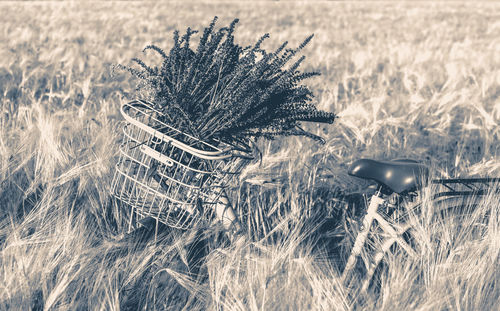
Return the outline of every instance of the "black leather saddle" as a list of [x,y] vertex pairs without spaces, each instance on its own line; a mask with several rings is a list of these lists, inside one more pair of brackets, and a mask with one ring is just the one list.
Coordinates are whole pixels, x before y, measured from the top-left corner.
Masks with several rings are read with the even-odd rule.
[[374,180],[382,186],[382,190],[386,193],[390,193],[394,192],[401,194],[416,190],[419,185],[421,185],[423,180],[427,179],[429,172],[429,168],[425,165],[413,160],[404,159],[388,161],[378,161],[370,159],[361,159],[354,162],[350,167],[348,171],[349,175],[365,179]]

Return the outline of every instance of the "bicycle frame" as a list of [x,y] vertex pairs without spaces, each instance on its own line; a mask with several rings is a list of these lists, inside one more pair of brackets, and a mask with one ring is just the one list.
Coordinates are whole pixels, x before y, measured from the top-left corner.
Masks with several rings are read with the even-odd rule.
[[[371,198],[362,222],[361,230],[358,234],[341,276],[341,280],[344,284],[354,269],[358,257],[360,257],[371,229],[373,223],[375,220],[385,234],[389,237],[383,244],[380,250],[374,257],[372,263],[364,263],[367,270],[366,276],[361,288],[362,291],[366,291],[370,285],[371,279],[379,263],[382,259],[385,253],[396,243],[412,257],[417,255],[415,251],[403,238],[402,234],[408,230],[409,224],[402,225],[393,223],[382,214],[378,212],[379,207],[383,205],[387,200],[381,195],[382,185]],[[440,179],[432,180],[431,184],[444,186],[447,189],[438,193],[433,196],[433,200],[445,197],[461,197],[483,195],[487,194],[490,189],[490,185],[496,183],[500,183],[500,178],[472,178],[468,179]],[[500,189],[496,189],[497,194]]]
[[[389,235],[390,238],[386,241],[382,247],[383,249],[388,248],[397,242],[411,257],[417,255],[410,245],[402,238],[402,233],[408,228],[404,227],[399,228],[394,224],[390,223],[382,214],[378,213],[378,210],[387,200],[381,196],[380,188],[371,198],[365,216],[364,215],[361,231],[357,236],[350,255],[348,258],[346,265],[341,276],[341,281],[345,282],[350,274],[354,269],[357,258],[361,255],[372,225],[374,220],[375,220],[384,232]],[[373,265],[366,267],[370,278],[369,278],[363,282],[362,291],[366,291],[370,283],[371,276],[375,271],[377,265]],[[377,254],[377,256],[382,256],[385,251],[381,254]]]
[[[441,197],[450,196],[463,196],[478,195],[482,195],[486,194],[489,190],[489,185],[493,183],[500,183],[500,178],[470,178],[468,179],[438,179],[430,181],[432,184],[441,185],[448,189],[446,191],[440,192],[435,195],[434,199]],[[462,186],[462,189],[458,188]]]

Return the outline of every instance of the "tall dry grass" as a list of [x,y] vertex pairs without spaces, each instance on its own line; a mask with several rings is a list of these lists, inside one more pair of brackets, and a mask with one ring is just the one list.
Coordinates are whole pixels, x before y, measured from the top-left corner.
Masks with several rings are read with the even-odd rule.
[[[244,3],[66,3],[62,2],[26,3],[1,3],[0,62],[0,309],[36,310],[203,309],[305,309],[328,310],[337,309],[494,310],[499,302],[499,194],[486,196],[477,211],[489,211],[487,229],[478,241],[466,227],[447,225],[442,237],[461,237],[457,243],[431,243],[413,260],[399,252],[387,257],[387,272],[382,274],[380,295],[364,294],[340,284],[335,260],[325,260],[325,250],[315,248],[311,234],[320,224],[317,219],[332,211],[338,193],[360,190],[367,184],[349,177],[344,170],[352,160],[363,156],[384,159],[406,157],[417,158],[451,176],[500,176],[499,145],[500,125],[500,31],[498,3],[331,3],[259,2],[250,7]],[[166,48],[173,29],[205,25],[215,15],[221,16],[221,25],[239,16],[241,23],[235,37],[243,43],[254,42],[262,33],[271,32],[270,49],[287,39],[295,45],[313,31],[316,37],[306,51],[308,69],[321,71],[324,75],[310,82],[320,108],[336,112],[341,116],[335,125],[309,128],[328,139],[324,147],[299,137],[259,143],[262,160],[249,166],[230,196],[252,236],[252,243],[228,246],[221,242],[211,242],[205,280],[196,280],[186,272],[186,245],[193,233],[177,234],[151,244],[143,245],[122,242],[127,222],[118,202],[111,200],[109,190],[119,138],[119,105],[133,94],[134,83],[126,75],[110,76],[109,66],[113,63],[125,64],[150,42]],[[420,241],[430,241],[434,230],[424,219],[414,219]],[[423,196],[429,211],[433,205]]]

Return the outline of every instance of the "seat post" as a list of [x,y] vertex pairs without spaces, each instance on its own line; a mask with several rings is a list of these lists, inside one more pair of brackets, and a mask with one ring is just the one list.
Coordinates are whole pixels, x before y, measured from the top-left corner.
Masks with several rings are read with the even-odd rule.
[[357,257],[361,254],[362,250],[367,238],[370,231],[371,226],[376,216],[377,212],[379,206],[385,202],[385,200],[381,195],[381,191],[382,187],[380,187],[375,194],[371,197],[367,212],[363,219],[361,231],[357,236],[350,255],[348,259],[345,267],[341,277],[343,283],[354,267],[356,262]]

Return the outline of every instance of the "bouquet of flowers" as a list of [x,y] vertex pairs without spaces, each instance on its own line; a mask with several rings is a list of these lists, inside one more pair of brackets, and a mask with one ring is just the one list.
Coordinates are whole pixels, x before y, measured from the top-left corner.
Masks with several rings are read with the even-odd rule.
[[167,124],[198,139],[212,143],[247,144],[252,138],[261,137],[271,139],[280,135],[303,135],[324,143],[322,138],[304,130],[300,125],[300,121],[327,123],[332,123],[336,117],[334,113],[318,110],[311,102],[313,95],[309,88],[300,84],[303,80],[319,75],[319,72],[302,72],[298,69],[305,57],[301,56],[296,61],[290,62],[310,41],[314,35],[309,36],[296,48],[289,48],[286,41],[274,51],[268,52],[261,47],[264,40],[270,37],[266,33],[252,46],[242,47],[234,42],[234,34],[238,19],[233,20],[229,26],[215,30],[216,16],[204,30],[195,49],[191,48],[191,41],[197,32],[189,28],[182,37],[177,30],[173,36],[173,46],[168,53],[154,45],[147,46],[143,52],[150,50],[160,54],[162,61],[160,66],[149,66],[139,59],[132,59],[139,66],[133,67],[120,65],[116,67],[126,70],[139,79],[138,89],[155,105],[155,110],[162,112],[158,117]]

